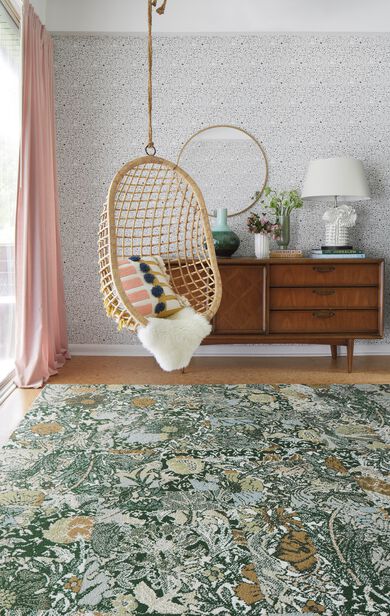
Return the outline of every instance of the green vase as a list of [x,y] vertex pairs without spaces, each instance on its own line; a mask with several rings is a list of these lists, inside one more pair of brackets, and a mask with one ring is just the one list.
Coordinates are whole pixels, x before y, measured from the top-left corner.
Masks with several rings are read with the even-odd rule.
[[281,228],[281,232],[279,238],[277,239],[277,243],[280,249],[285,250],[287,249],[290,242],[290,214],[282,214],[278,217],[277,221]]
[[231,230],[227,223],[227,208],[222,208],[217,210],[216,223],[214,224],[212,232],[216,254],[220,257],[230,257],[236,252],[240,244],[240,240],[236,233]]

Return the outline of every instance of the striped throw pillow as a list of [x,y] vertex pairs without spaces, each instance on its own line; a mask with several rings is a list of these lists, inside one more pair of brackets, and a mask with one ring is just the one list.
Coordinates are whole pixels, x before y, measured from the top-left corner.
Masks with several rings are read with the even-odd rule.
[[122,287],[129,301],[136,309],[141,314],[146,317],[153,317],[164,318],[172,315],[178,312],[186,305],[185,301],[172,290],[163,260],[159,257],[146,257],[132,256],[126,259],[118,259],[118,270]]

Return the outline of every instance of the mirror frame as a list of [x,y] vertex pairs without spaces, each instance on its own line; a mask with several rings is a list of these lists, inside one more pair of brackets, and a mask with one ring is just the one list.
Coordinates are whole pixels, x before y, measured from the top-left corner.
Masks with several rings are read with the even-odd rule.
[[[261,144],[251,133],[244,129],[235,125],[223,124],[217,124],[215,125],[210,125],[201,129],[192,135],[190,137],[183,145],[179,153],[176,164],[179,166],[182,155],[189,144],[199,135],[209,130],[217,128],[228,128],[240,131],[249,137],[258,147],[264,160],[265,166],[265,174],[263,183],[258,191],[260,195],[249,205],[237,212],[231,213],[228,212],[228,217],[232,217],[240,215],[244,213],[256,205],[260,199],[268,182],[269,169],[267,157],[265,150]],[[209,212],[209,216],[215,217],[215,214]]]

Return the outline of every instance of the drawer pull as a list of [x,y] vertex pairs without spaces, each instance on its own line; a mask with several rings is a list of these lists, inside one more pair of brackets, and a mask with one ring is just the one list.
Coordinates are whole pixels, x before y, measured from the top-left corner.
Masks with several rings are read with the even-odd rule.
[[326,310],[321,310],[323,311],[316,311],[312,313],[313,317],[318,318],[323,318],[323,319],[327,318],[331,318],[335,316],[336,314],[335,312]]
[[320,273],[329,273],[335,271],[336,268],[333,266],[315,266],[314,265],[313,270]]
[[333,289],[313,289],[313,293],[317,295],[324,296],[330,296],[335,294],[337,292]]

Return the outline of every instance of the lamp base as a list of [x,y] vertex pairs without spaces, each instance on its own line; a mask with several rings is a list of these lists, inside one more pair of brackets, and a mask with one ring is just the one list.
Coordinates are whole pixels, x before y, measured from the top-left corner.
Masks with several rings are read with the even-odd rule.
[[351,206],[343,205],[338,206],[328,210],[324,214],[323,219],[325,222],[325,239],[324,244],[327,249],[332,248],[345,249],[351,245],[350,238],[350,230],[355,226],[356,220],[356,211]]
[[339,224],[326,224],[325,229],[325,238],[324,247],[329,249],[330,248],[335,248],[340,249],[345,247],[350,246],[349,234],[350,228]]

